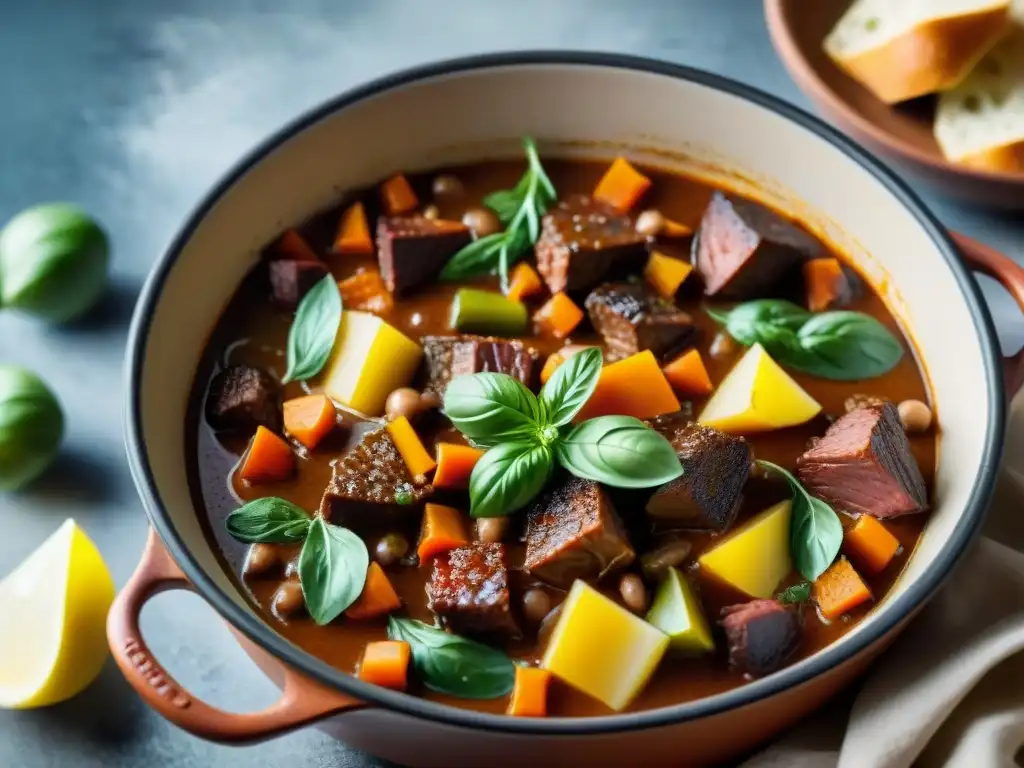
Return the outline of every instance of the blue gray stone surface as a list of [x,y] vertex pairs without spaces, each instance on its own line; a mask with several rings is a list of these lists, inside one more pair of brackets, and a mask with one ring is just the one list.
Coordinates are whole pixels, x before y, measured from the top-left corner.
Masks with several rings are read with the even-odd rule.
[[[780,65],[768,41],[759,0],[591,0],[576,3],[535,0],[464,2],[460,0],[330,0],[299,2],[168,0],[37,0],[0,7],[0,222],[36,201],[67,199],[82,204],[108,226],[114,240],[113,289],[97,310],[76,326],[55,331],[13,316],[0,315],[0,361],[27,364],[51,382],[66,406],[70,422],[66,447],[54,470],[27,492],[0,498],[0,573],[6,572],[68,516],[74,516],[99,544],[119,585],[125,582],[137,562],[147,528],[124,458],[121,433],[123,347],[134,299],[148,270],[193,202],[242,152],[299,111],[372,76],[430,60],[477,52],[531,48],[606,50],[664,58],[737,78],[804,107],[809,106]],[[70,703],[37,712],[0,712],[0,766],[27,768],[146,766],[287,766],[291,768],[371,767],[381,764],[309,729],[256,748],[231,749],[208,744],[181,733],[145,708],[110,664],[96,685]],[[271,703],[275,692],[199,598],[168,594],[151,602],[142,623],[158,655],[180,680],[216,705],[243,711]],[[1004,216],[969,209],[924,193],[945,223],[1024,259],[1024,225]],[[984,281],[1006,348],[1016,349],[1024,338],[1024,325],[1008,296]],[[0,616],[0,631],[17,631],[17,617]]]

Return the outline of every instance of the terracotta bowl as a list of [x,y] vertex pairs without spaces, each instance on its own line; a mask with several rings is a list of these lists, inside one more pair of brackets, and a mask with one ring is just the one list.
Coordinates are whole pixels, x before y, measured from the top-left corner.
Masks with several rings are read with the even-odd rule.
[[765,0],[765,14],[770,37],[788,72],[803,92],[833,124],[879,154],[896,162],[942,193],[967,202],[1003,209],[1024,210],[1024,173],[992,172],[968,169],[945,159],[932,134],[933,102],[927,98],[896,106],[887,105],[837,67],[822,49],[822,43],[829,31],[850,4],[850,0]]
[[[706,73],[649,60],[601,54],[532,53],[485,56],[442,63],[387,77],[335,98],[288,125],[247,156],[203,199],[157,264],[139,300],[128,344],[126,434],[133,475],[154,530],[138,570],[120,594],[109,617],[109,639],[115,658],[129,681],[161,715],[197,736],[228,742],[256,741],[313,723],[358,747],[407,766],[445,766],[706,764],[751,749],[815,708],[859,673],[940,586],[977,530],[993,489],[1004,433],[1004,367],[991,320],[966,261],[1000,279],[1024,305],[1024,270],[983,246],[965,242],[962,251],[903,182],[854,143],[813,117],[749,87]],[[869,616],[834,645],[780,672],[724,694],[663,709],[590,718],[523,719],[476,713],[373,687],[323,663],[278,635],[241,595],[202,531],[186,472],[186,407],[190,387],[211,329],[245,273],[257,262],[259,248],[280,230],[337,201],[341,190],[366,185],[397,171],[421,170],[452,162],[518,155],[520,135],[535,136],[548,154],[608,157],[621,153],[718,182],[800,215],[809,226],[851,256],[906,325],[926,370],[943,435],[934,505],[922,540],[892,592]],[[208,601],[232,627],[245,647],[283,690],[281,699],[264,711],[238,715],[212,708],[180,687],[154,659],[139,631],[138,614],[149,597],[163,589],[192,589]],[[1020,376],[1020,359],[1009,361],[1014,387]]]

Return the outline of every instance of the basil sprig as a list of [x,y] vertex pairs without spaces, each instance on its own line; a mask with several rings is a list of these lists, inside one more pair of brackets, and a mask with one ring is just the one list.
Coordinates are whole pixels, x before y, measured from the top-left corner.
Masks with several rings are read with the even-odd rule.
[[809,582],[803,581],[787,588],[778,594],[776,598],[781,604],[798,604],[810,601],[812,593],[812,587]]
[[676,453],[665,438],[632,416],[606,416],[590,419],[570,429],[570,423],[591,396],[601,374],[602,354],[597,348],[580,351],[558,367],[536,398],[520,381],[504,374],[482,373],[456,377],[447,388],[444,399],[445,413],[464,435],[479,446],[489,448],[473,469],[470,480],[471,517],[503,517],[527,505],[543,488],[552,474],[556,462],[576,476],[623,488],[652,487],[678,478],[684,472]]
[[798,572],[806,579],[813,582],[832,564],[839,552],[843,538],[843,529],[838,515],[826,502],[810,495],[795,477],[785,469],[768,461],[758,460],[759,466],[783,476],[789,485],[792,493],[792,504],[790,528],[790,551]]
[[369,555],[365,544],[360,537],[348,529],[328,523],[320,516],[311,517],[297,505],[276,496],[252,500],[229,514],[226,523],[229,535],[245,543],[303,544],[299,557],[298,573],[307,611],[317,624],[326,626],[355,602],[363,591],[369,564]]
[[299,304],[289,332],[287,347],[287,371],[281,383],[287,383],[294,380],[306,380],[318,374],[326,363],[333,348],[342,317],[342,300],[338,286],[331,275],[327,275],[313,286]]
[[711,317],[725,326],[725,330],[737,341],[747,346],[760,343],[774,360],[787,367],[824,378],[843,381],[861,380],[883,375],[900,362],[904,352],[901,343],[881,322],[867,314],[853,311],[833,311],[816,314],[788,301],[772,299],[761,299],[741,304],[726,312],[707,310]]
[[515,665],[504,653],[492,647],[458,636],[416,620],[396,618],[389,615],[387,626],[388,639],[408,642],[410,646],[413,666],[417,675],[426,687],[437,692],[467,699],[492,699],[507,695],[512,691],[515,675]]
[[522,140],[529,167],[513,189],[499,190],[484,197],[483,203],[494,211],[505,226],[505,230],[475,240],[453,255],[440,274],[440,280],[457,281],[476,276],[498,273],[501,277],[503,288],[507,287],[509,267],[527,252],[540,236],[540,218],[557,198],[557,193],[541,164],[534,140],[527,137]]

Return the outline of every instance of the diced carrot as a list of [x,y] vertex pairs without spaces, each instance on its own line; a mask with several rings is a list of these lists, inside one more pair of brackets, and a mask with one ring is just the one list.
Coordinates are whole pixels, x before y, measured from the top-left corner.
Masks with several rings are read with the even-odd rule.
[[563,292],[559,292],[551,297],[534,315],[534,321],[552,335],[560,339],[565,338],[577,327],[584,317],[583,311]]
[[547,713],[547,695],[551,674],[548,670],[532,667],[517,666],[515,672],[514,685],[508,710],[508,715],[523,717],[545,717]]
[[434,459],[426,450],[407,417],[402,416],[388,423],[386,427],[399,452],[413,477],[420,476],[425,476],[437,467]]
[[238,474],[242,479],[252,483],[272,482],[286,480],[291,476],[294,470],[294,456],[291,448],[285,440],[261,425],[257,430],[249,446]]
[[670,299],[674,297],[680,286],[693,270],[693,266],[679,259],[668,256],[654,250],[650,255],[645,268],[644,275],[647,282],[662,296]]
[[837,258],[817,258],[805,262],[803,266],[803,273],[806,292],[808,309],[813,312],[824,311],[834,306],[841,298],[845,285],[846,277],[841,264]]
[[438,504],[426,503],[424,512],[420,538],[417,549],[421,565],[425,565],[433,556],[467,544],[470,540],[466,532],[462,514],[458,509]]
[[559,352],[555,352],[548,356],[542,369],[540,375],[541,385],[546,384],[555,371],[567,359]]
[[681,238],[689,236],[693,234],[693,229],[689,226],[666,218],[659,235],[668,238]]
[[815,599],[823,616],[828,619],[835,619],[873,598],[870,590],[846,558],[841,557],[814,582],[813,589]]
[[346,309],[366,311],[381,314],[390,311],[393,307],[393,300],[378,270],[367,269],[359,272],[339,282],[338,286]]
[[360,620],[373,618],[385,615],[401,607],[401,601],[383,569],[377,562],[373,561],[369,566],[364,587],[358,599],[345,612],[345,616],[354,620]]
[[383,687],[400,691],[406,690],[408,670],[411,657],[411,647],[406,641],[373,641],[367,644],[358,672],[358,679]]
[[642,419],[652,418],[659,415],[676,412],[681,408],[680,403],[651,351],[646,350],[604,367],[594,392],[577,416],[576,422],[603,415],[627,415]]
[[288,229],[278,238],[273,247],[273,251],[279,258],[290,259],[297,261],[309,261],[320,262],[319,258],[303,237],[295,229]]
[[397,174],[381,184],[381,198],[386,212],[390,215],[397,215],[409,212],[418,207],[419,201],[404,174]]
[[599,182],[594,193],[594,199],[607,203],[622,213],[629,211],[638,201],[651,184],[651,180],[639,172],[624,157],[617,157]]
[[437,461],[437,467],[432,483],[435,488],[450,489],[468,489],[470,476],[477,462],[483,454],[482,450],[469,446],[452,443],[439,442],[436,447]]
[[535,270],[525,262],[520,262],[513,271],[506,296],[509,300],[518,301],[541,292],[544,286]]
[[844,549],[850,557],[854,559],[861,568],[871,573],[880,573],[888,566],[899,550],[900,542],[884,525],[875,518],[868,515],[862,515],[855,524],[846,530],[844,536]]
[[289,400],[283,403],[283,418],[286,431],[306,447],[311,450],[335,428],[337,419],[335,406],[328,396],[321,394],[313,394]]
[[363,202],[356,202],[348,207],[340,219],[338,228],[333,247],[335,252],[343,254],[351,254],[372,255],[374,251],[374,245],[370,232]]
[[713,386],[699,350],[694,348],[689,350],[681,355],[664,367],[663,372],[670,383],[679,394],[692,396],[706,396],[712,392]]

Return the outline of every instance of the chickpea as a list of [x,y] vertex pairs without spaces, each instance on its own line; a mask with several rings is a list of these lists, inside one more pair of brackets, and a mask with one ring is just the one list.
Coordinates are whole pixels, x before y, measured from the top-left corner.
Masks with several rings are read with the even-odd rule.
[[527,621],[532,624],[540,624],[551,610],[552,604],[551,598],[546,591],[539,587],[535,587],[524,591],[522,598],[522,606],[523,614]]
[[411,419],[422,410],[421,395],[419,391],[410,387],[402,387],[393,391],[388,395],[385,405],[385,413],[390,422],[402,416]]
[[257,576],[267,572],[279,563],[279,554],[278,547],[272,544],[262,543],[255,543],[250,546],[245,562],[243,571],[246,576]]
[[647,596],[646,589],[642,580],[635,574],[629,573],[623,575],[620,580],[619,587],[620,594],[624,603],[628,609],[635,613],[643,613],[647,608]]
[[643,210],[637,217],[635,224],[635,229],[637,233],[650,237],[656,236],[661,232],[665,225],[665,217],[661,212],[654,209]]
[[491,210],[484,208],[471,208],[466,211],[462,218],[462,222],[472,230],[477,238],[484,237],[501,231],[501,224],[496,214]]
[[661,578],[670,567],[678,567],[686,560],[692,549],[692,543],[685,539],[675,539],[664,543],[641,556],[640,561],[644,575],[650,580],[655,581]]
[[898,409],[900,419],[907,434],[920,434],[926,432],[931,425],[933,416],[930,408],[922,401],[912,399],[899,402]]
[[435,177],[432,184],[432,192],[435,197],[455,197],[461,195],[464,191],[463,185],[457,177],[451,174],[442,174]]
[[421,394],[421,410],[437,409],[441,408],[443,403],[441,396],[437,392],[431,391],[426,391]]
[[505,517],[497,517],[495,518],[481,518],[477,520],[477,537],[482,541],[492,543],[500,542],[504,539],[509,527],[509,518]]
[[385,535],[377,542],[374,552],[374,559],[382,566],[387,567],[392,565],[401,560],[407,553],[409,549],[409,543],[404,535],[393,532]]
[[428,205],[423,209],[422,216],[427,219],[437,219],[440,217],[440,213],[439,208],[435,205]]
[[272,598],[272,608],[275,615],[282,619],[287,618],[304,607],[304,599],[300,582],[296,579],[291,579],[281,583]]
[[715,335],[709,350],[710,356],[715,359],[721,359],[729,357],[735,353],[737,347],[737,343],[728,333],[721,331]]

